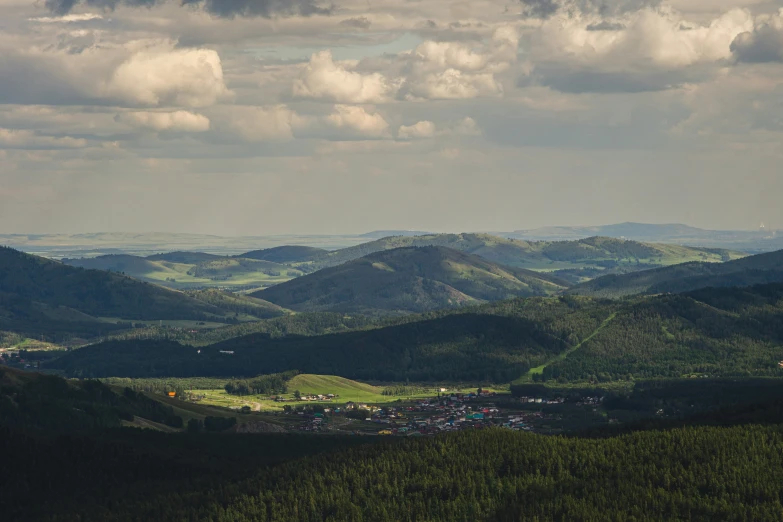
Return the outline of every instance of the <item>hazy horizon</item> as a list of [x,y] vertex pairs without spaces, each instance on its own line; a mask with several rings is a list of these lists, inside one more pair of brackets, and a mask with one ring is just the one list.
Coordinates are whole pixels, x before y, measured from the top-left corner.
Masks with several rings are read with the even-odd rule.
[[[734,228],[716,229],[710,229],[694,226],[687,223],[645,223],[634,221],[624,221],[615,223],[566,225],[546,225],[539,227],[519,227],[494,230],[481,229],[467,230],[443,230],[429,229],[422,227],[411,228],[387,227],[372,229],[356,229],[332,233],[298,232],[279,232],[264,234],[234,234],[230,233],[218,234],[203,233],[196,230],[99,230],[101,229],[61,232],[53,232],[49,231],[35,232],[16,231],[0,229],[0,235],[86,235],[109,234],[134,234],[143,235],[166,234],[200,235],[226,238],[257,237],[276,237],[295,236],[299,237],[316,236],[359,236],[387,232],[444,234],[475,233],[497,234],[524,231],[532,231],[548,229],[595,228],[625,224],[663,226],[685,226],[711,232],[752,232],[759,231],[759,227],[747,229]],[[778,230],[765,224],[766,230],[771,231]]]

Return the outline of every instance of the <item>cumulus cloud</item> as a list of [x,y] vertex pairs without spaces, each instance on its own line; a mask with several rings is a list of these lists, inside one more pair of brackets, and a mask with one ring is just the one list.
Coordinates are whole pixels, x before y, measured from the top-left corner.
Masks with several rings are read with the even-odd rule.
[[497,96],[503,93],[503,86],[494,75],[505,70],[516,60],[519,37],[514,27],[504,26],[496,29],[489,42],[477,49],[473,48],[462,42],[424,42],[406,56],[405,76],[398,94],[399,98],[412,100],[419,99],[464,99],[489,96]]
[[203,115],[187,111],[180,110],[171,112],[158,112],[140,111],[124,113],[117,115],[117,120],[137,128],[143,128],[158,131],[195,132],[204,132],[210,129],[210,120]]
[[219,116],[222,127],[241,137],[245,142],[276,142],[293,140],[295,131],[307,128],[310,124],[309,119],[298,114],[285,105],[281,104],[272,106],[258,107],[244,107],[238,106],[224,108]]
[[87,141],[83,139],[78,139],[70,137],[54,137],[41,135],[33,131],[27,130],[20,130],[0,128],[0,149],[19,149],[42,150],[71,149],[83,148],[87,146]]
[[[316,0],[182,0],[181,5],[198,6],[208,13],[218,17],[228,18],[239,17],[261,17],[270,18],[276,16],[298,16],[327,15],[331,13],[333,9],[331,5],[320,5]],[[118,5],[129,7],[151,7],[161,4],[166,0],[46,0],[45,5],[53,13],[63,15],[70,13],[77,5],[81,4],[113,11]]]
[[227,131],[247,142],[278,142],[296,139],[311,139],[337,141],[371,140],[390,138],[389,125],[383,116],[371,107],[338,104],[333,106],[331,112],[324,114],[302,114],[283,104],[278,105],[253,107],[243,106],[223,107],[212,118],[214,130],[219,133]]
[[350,64],[334,62],[331,52],[327,50],[313,54],[300,76],[293,84],[292,90],[294,97],[314,99],[340,103],[380,103],[388,100],[393,88],[384,76],[379,73],[365,74],[351,70]]
[[106,89],[109,95],[140,105],[156,106],[164,103],[181,106],[200,107],[211,105],[229,92],[224,82],[223,72],[220,58],[215,50],[203,49],[184,49],[178,50],[162,49],[149,49],[134,53],[115,70],[108,82]]
[[569,17],[559,17],[544,21],[531,37],[530,69],[520,80],[520,85],[542,84],[564,92],[637,92],[661,90],[706,78],[715,71],[720,62],[731,58],[731,44],[739,34],[754,28],[754,21],[750,11],[735,8],[704,25],[688,23],[679,13],[667,8],[656,9],[644,9],[626,14],[616,20],[605,20],[596,15],[577,14]]
[[335,62],[330,51],[326,50],[314,54],[292,86],[293,97],[341,103],[384,103],[394,99],[414,101],[442,99],[451,100],[502,95],[503,87],[496,74],[505,71],[516,60],[519,37],[515,28],[510,26],[500,26],[487,41],[477,46],[472,46],[464,42],[426,40],[412,50],[395,56],[361,62],[362,70],[356,62]]
[[398,139],[414,139],[429,138],[435,136],[436,128],[434,123],[430,121],[421,121],[409,126],[402,125],[398,130]]
[[49,105],[115,105],[125,107],[150,106],[175,106],[198,107],[210,105],[222,98],[231,95],[225,84],[220,56],[212,49],[176,48],[176,41],[156,39],[134,40],[118,44],[96,31],[67,31],[65,39],[60,39],[53,45],[15,45],[15,40],[0,41],[0,76],[2,83],[0,90],[0,103],[15,103]]
[[403,91],[403,97],[410,100],[421,99],[433,99],[450,100],[475,98],[481,96],[494,96],[502,94],[502,86],[491,73],[471,74],[452,68],[442,71],[427,73],[408,80]]
[[770,16],[763,16],[759,17],[753,30],[740,33],[731,44],[730,49],[737,61],[750,63],[783,62],[783,8],[777,14]]
[[349,135],[362,137],[377,138],[388,136],[388,131],[389,123],[378,113],[369,112],[364,108],[359,106],[339,105],[335,105],[334,111],[324,119],[328,125]]

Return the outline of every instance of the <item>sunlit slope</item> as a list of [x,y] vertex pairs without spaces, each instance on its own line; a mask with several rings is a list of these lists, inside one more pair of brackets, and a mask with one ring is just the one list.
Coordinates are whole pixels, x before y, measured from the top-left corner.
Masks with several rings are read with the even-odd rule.
[[301,374],[296,376],[288,382],[288,387],[289,391],[299,390],[303,394],[307,395],[312,394],[326,394],[331,393],[350,400],[351,396],[362,395],[381,395],[382,388],[340,377],[331,375]]
[[516,268],[504,267],[476,256],[442,247],[423,247],[419,248],[404,248],[380,252],[335,267],[324,269],[251,295],[297,311],[374,311],[394,313],[419,312],[523,296],[552,295],[566,288],[568,284],[550,276]]
[[380,251],[404,247],[440,246],[479,256],[485,259],[502,265],[537,270],[552,270],[590,267],[607,268],[617,265],[630,267],[671,265],[690,261],[721,262],[742,257],[741,253],[718,249],[697,248],[677,245],[646,243],[606,237],[594,237],[572,241],[529,241],[504,238],[488,234],[436,234],[416,236],[399,236],[389,237],[323,254],[301,265],[309,265],[316,269],[341,264]]
[[92,258],[72,259],[64,259],[63,262],[71,266],[108,271],[124,274],[141,280],[179,289],[219,287],[241,289],[266,287],[302,275],[301,271],[293,267],[265,260],[215,256],[210,254],[182,252],[156,255],[147,258],[128,255],[109,255]]

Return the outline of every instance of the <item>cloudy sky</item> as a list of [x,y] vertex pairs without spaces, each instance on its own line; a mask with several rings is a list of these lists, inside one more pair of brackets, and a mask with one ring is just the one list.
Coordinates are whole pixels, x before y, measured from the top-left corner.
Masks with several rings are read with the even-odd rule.
[[713,229],[750,229],[762,222],[783,229],[783,0],[254,0],[0,0],[0,232],[174,231],[234,235],[301,233],[344,233],[393,228],[447,231],[508,230],[550,225],[592,225],[625,221],[680,222]]

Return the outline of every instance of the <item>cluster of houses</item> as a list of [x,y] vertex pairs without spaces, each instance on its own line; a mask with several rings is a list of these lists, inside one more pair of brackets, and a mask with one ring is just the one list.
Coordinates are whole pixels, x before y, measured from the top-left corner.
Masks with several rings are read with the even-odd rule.
[[458,394],[429,399],[418,400],[414,405],[402,407],[370,407],[361,404],[355,405],[348,403],[345,408],[367,409],[371,415],[364,420],[385,425],[378,431],[378,435],[427,435],[469,429],[478,429],[494,426],[502,426],[517,430],[530,430],[529,421],[535,417],[541,417],[540,413],[526,413],[510,417],[501,413],[498,408],[491,404],[472,406],[468,404],[476,399],[492,397],[493,393]]
[[39,361],[28,361],[22,357],[19,352],[3,351],[0,355],[0,364],[20,368],[30,369],[39,367]]
[[566,399],[560,398],[551,398],[529,397],[519,397],[518,400],[522,403],[548,404],[562,404]]
[[338,395],[332,394],[319,394],[315,395],[302,395],[298,398],[287,398],[280,396],[270,398],[276,402],[303,402],[301,401],[310,402],[330,402],[334,399],[338,397]]
[[298,428],[299,431],[310,432],[318,432],[325,431],[328,426],[328,420],[323,413],[316,413],[312,415],[306,415],[305,418]]
[[[477,393],[445,395],[417,401],[403,405],[392,404],[380,406],[350,401],[340,406],[321,408],[324,413],[312,413],[312,407],[306,406],[301,410],[288,409],[288,413],[303,416],[299,431],[316,432],[324,431],[331,428],[329,420],[335,417],[347,417],[361,421],[361,425],[353,424],[359,432],[387,435],[421,436],[461,430],[499,427],[522,431],[531,431],[551,417],[544,413],[524,407],[501,411],[491,401],[494,394],[486,392]],[[561,398],[519,397],[516,403],[524,405],[562,404],[565,400]],[[303,397],[299,400],[329,401],[337,396],[330,394]],[[581,403],[587,405],[598,405],[603,397],[583,397]],[[369,423],[373,423],[377,427],[374,431]]]

